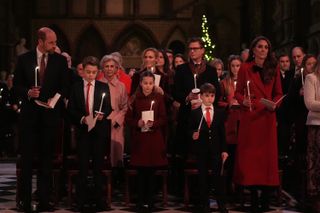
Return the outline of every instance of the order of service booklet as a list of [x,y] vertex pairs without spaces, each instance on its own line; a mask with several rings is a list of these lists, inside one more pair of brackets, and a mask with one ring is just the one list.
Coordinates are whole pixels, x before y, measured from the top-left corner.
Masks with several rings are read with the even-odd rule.
[[261,103],[267,107],[270,108],[275,108],[277,105],[286,95],[283,95],[282,97],[275,102],[272,101],[267,99],[263,98],[260,99],[260,103]]
[[53,109],[55,106],[57,102],[61,96],[59,93],[56,93],[53,98],[52,98],[46,102],[43,102],[39,100],[35,100],[35,103],[40,106],[50,109]]

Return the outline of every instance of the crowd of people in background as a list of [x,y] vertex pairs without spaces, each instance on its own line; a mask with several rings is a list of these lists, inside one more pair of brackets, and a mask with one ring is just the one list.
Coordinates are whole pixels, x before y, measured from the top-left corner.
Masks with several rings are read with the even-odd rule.
[[[45,211],[53,208],[50,200],[52,161],[60,125],[64,123],[64,155],[68,155],[74,147],[79,160],[79,177],[77,183],[77,207],[82,210],[88,195],[86,187],[90,159],[93,159],[93,174],[97,212],[107,208],[102,190],[103,186],[102,175],[106,156],[115,179],[122,180],[123,170],[129,167],[137,169],[137,208],[153,210],[156,185],[155,174],[157,169],[168,168],[172,185],[170,193],[181,196],[183,191],[183,172],[190,161],[194,161],[199,177],[197,208],[202,212],[209,212],[210,177],[215,187],[219,212],[228,212],[226,203],[240,201],[246,189],[250,194],[250,212],[264,212],[270,210],[270,200],[280,185],[292,201],[303,207],[309,201],[315,213],[320,209],[320,57],[306,53],[302,47],[294,47],[290,53],[281,53],[276,59],[269,39],[261,36],[254,39],[249,48],[238,54],[232,53],[225,64],[219,57],[211,61],[204,61],[205,47],[201,38],[194,37],[189,39],[186,54],[174,54],[171,50],[149,47],[143,51],[141,68],[125,68],[126,64],[119,51],[103,56],[100,60],[93,56],[85,57],[81,63],[73,64],[69,54],[58,49],[55,32],[45,26],[38,30],[37,47],[30,51],[24,50],[18,57],[15,72],[7,75],[0,84],[0,134],[1,158],[19,155],[21,168],[18,207],[26,212],[30,211],[32,199],[32,189],[31,185],[33,154],[37,153],[40,160],[38,177],[39,210]],[[52,110],[38,105],[35,99],[49,104],[56,93],[62,95]],[[208,170],[213,170],[213,176],[208,176]]]

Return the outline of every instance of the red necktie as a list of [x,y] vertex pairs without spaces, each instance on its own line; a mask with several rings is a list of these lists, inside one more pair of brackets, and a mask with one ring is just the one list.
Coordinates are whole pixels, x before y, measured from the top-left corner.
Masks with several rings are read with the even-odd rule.
[[211,120],[210,111],[211,107],[206,107],[206,121],[209,128],[210,128],[211,124]]
[[44,84],[43,83],[44,78],[45,66],[46,68],[45,60],[46,54],[42,54],[41,60],[40,63],[40,72],[39,70],[40,85]]
[[87,89],[86,104],[86,112],[88,116],[90,114],[89,105],[89,96],[91,95],[89,95],[91,83],[89,82],[87,85]]

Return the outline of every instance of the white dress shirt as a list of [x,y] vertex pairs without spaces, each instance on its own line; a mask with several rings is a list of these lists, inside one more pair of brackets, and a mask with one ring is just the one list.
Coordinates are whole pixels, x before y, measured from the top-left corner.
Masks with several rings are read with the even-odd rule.
[[[37,56],[37,66],[40,68],[41,61],[43,53],[38,50],[38,48],[36,48]],[[48,58],[48,54],[44,54],[46,55],[45,58],[45,65],[47,65]]]
[[[93,110],[94,98],[94,92],[95,80],[89,83],[91,83],[91,84],[89,92],[89,110],[90,114],[93,114]],[[84,83],[84,90],[83,88],[84,92],[85,102],[86,104],[87,98],[87,90],[88,84],[87,86],[88,82],[87,81],[83,79]]]
[[203,103],[201,106],[201,107],[204,118],[206,121],[206,112],[207,112],[206,108],[208,107],[212,108],[209,110],[210,114],[211,123],[212,123],[214,112],[214,110],[213,105],[207,106],[206,107]]

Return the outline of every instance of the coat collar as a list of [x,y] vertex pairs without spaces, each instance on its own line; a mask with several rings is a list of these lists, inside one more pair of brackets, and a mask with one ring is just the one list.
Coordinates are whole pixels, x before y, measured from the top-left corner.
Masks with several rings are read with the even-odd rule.
[[265,87],[260,76],[259,70],[260,68],[253,62],[251,62],[250,70],[249,68],[247,71],[247,82],[249,79],[251,87],[249,88],[252,88],[252,84],[253,84],[265,95],[267,95],[265,89]]

